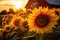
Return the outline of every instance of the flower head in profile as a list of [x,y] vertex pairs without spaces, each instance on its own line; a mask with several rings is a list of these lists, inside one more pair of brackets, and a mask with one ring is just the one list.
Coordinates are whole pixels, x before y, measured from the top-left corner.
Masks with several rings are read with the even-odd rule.
[[60,9],[58,8],[56,9],[55,7],[55,12],[59,17],[60,19]]
[[43,34],[48,32],[52,32],[52,28],[55,27],[53,26],[57,24],[57,21],[59,17],[56,15],[55,16],[54,10],[50,9],[47,8],[49,7],[45,8],[39,7],[39,9],[35,8],[32,12],[33,13],[29,15],[28,18],[29,31],[33,31],[39,34]]

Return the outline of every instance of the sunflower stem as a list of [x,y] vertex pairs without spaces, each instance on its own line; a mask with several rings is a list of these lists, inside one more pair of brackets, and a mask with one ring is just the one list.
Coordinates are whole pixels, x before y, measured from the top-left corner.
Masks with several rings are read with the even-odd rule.
[[40,39],[38,40],[43,40],[43,35],[40,35]]
[[24,39],[34,37],[36,35],[32,35],[30,36],[26,36],[21,38],[26,38]]

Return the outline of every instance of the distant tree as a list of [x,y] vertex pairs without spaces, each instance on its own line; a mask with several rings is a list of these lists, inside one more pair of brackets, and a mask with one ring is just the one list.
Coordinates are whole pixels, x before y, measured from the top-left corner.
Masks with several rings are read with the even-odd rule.
[[0,15],[4,15],[8,13],[7,12],[6,10],[2,10],[0,14]]

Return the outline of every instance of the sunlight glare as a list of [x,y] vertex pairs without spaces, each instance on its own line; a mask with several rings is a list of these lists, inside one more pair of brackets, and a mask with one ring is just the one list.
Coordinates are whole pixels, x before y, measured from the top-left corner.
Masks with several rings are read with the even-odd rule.
[[17,0],[19,1],[14,1],[13,3],[16,9],[23,8],[25,7],[28,2],[28,0],[23,1],[25,0]]
[[20,2],[15,2],[15,4],[14,4],[17,9],[21,8],[22,3]]

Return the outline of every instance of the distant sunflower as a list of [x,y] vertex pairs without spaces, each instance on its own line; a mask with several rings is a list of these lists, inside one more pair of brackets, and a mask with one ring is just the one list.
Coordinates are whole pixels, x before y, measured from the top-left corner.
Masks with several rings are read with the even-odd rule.
[[4,29],[2,28],[0,28],[0,38],[4,37],[3,36]]
[[33,13],[29,15],[28,18],[29,31],[33,31],[38,33],[41,34],[48,32],[51,32],[52,31],[52,27],[55,27],[53,26],[57,24],[57,21],[59,17],[56,15],[55,16],[54,10],[50,9],[47,8],[49,7],[45,8],[39,7],[39,9],[35,8],[32,12]]
[[11,21],[9,25],[13,27],[17,28],[21,26],[24,19],[23,18],[19,16],[15,16]]
[[58,8],[56,9],[55,10],[56,14],[60,17],[60,9]]
[[4,32],[4,29],[2,28],[0,28],[0,32]]
[[2,25],[5,26],[5,25],[10,23],[11,19],[15,16],[12,14],[8,14],[4,15],[4,17],[2,19]]
[[4,27],[4,31],[7,32],[11,31],[11,29],[10,25],[5,25]]

